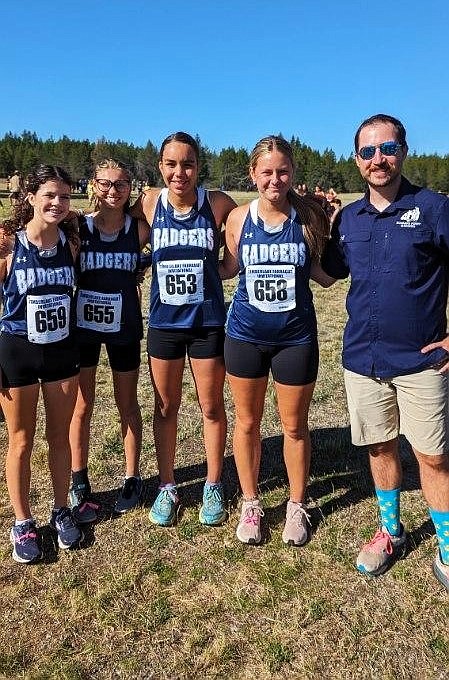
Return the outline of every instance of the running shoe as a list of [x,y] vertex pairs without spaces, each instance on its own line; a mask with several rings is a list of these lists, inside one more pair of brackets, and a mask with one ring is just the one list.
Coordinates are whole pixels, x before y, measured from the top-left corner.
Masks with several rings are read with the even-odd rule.
[[70,505],[74,519],[77,523],[82,524],[90,523],[96,521],[98,517],[97,512],[100,506],[92,501],[90,495],[90,487],[85,484],[72,484],[69,491],[69,497]]
[[438,553],[433,562],[433,572],[438,581],[449,591],[449,565],[442,562],[440,550]]
[[149,513],[149,518],[152,523],[162,526],[171,526],[175,523],[179,504],[179,499],[176,491],[176,487],[160,489],[158,494]]
[[404,557],[406,551],[407,543],[406,532],[401,524],[401,532],[399,536],[393,536],[388,533],[384,527],[377,531],[372,539],[363,546],[357,558],[356,565],[357,569],[361,572],[368,575],[377,576],[385,572],[391,565],[395,561]]
[[12,558],[19,563],[25,564],[37,561],[42,558],[42,551],[39,545],[35,520],[30,520],[21,524],[13,526],[10,533],[10,539],[13,546]]
[[261,519],[264,515],[259,499],[251,499],[253,500],[243,501],[242,503],[240,520],[239,521],[236,532],[237,537],[241,542],[254,545],[260,543],[262,538],[260,525]]
[[293,546],[301,546],[306,543],[308,536],[308,523],[310,526],[310,517],[304,505],[300,503],[289,500],[287,504],[285,524],[282,537],[284,543]]
[[142,492],[142,478],[133,476],[125,479],[124,483],[115,503],[114,510],[115,513],[123,514],[136,508],[140,505],[140,503]]
[[77,546],[84,536],[81,531],[74,521],[71,510],[67,507],[63,507],[57,510],[53,510],[50,519],[50,526],[56,531],[58,539],[58,544],[61,549],[69,549]]
[[203,503],[199,513],[200,523],[211,526],[216,526],[221,524],[226,520],[227,514],[225,503],[223,486],[221,483],[211,484],[206,483],[204,487],[203,496]]

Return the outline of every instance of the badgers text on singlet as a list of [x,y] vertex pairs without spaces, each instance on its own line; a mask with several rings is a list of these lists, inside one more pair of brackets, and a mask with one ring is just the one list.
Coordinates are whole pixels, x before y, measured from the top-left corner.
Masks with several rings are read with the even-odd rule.
[[306,255],[306,247],[304,243],[286,242],[288,243],[277,243],[267,244],[263,243],[243,244],[241,250],[242,261],[245,267],[252,264],[271,263],[287,263],[304,266]]
[[80,253],[80,268],[81,272],[102,269],[110,269],[128,271],[132,272],[136,269],[138,256],[136,253],[122,252],[96,252],[89,251]]
[[198,228],[182,229],[166,228],[153,228],[153,251],[157,251],[160,248],[175,246],[189,246],[202,248],[210,251],[214,251],[214,230],[211,228],[196,227]]
[[70,266],[64,266],[55,268],[49,267],[44,269],[40,267],[19,269],[17,267],[14,271],[17,287],[20,294],[25,294],[27,290],[33,289],[42,286],[57,286],[59,285],[71,287],[75,286],[75,279],[74,268]]

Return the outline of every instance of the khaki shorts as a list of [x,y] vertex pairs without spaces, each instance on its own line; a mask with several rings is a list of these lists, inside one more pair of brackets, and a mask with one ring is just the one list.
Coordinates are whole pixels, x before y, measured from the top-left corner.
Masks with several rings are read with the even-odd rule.
[[422,454],[439,455],[448,452],[447,436],[448,430],[448,377],[434,369],[428,369],[421,372],[389,379],[381,379],[363,376],[345,369],[344,375],[351,425],[352,443],[358,446],[375,444],[393,440],[401,433],[406,437],[413,448]]

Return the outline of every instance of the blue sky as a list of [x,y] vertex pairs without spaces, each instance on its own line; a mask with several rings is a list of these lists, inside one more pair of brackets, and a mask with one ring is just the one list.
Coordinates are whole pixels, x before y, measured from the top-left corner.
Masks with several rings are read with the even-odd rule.
[[362,119],[381,111],[398,116],[406,125],[411,152],[449,154],[449,0],[350,0],[313,2],[308,0],[97,0],[77,0],[25,0],[2,4],[3,100],[0,118],[0,136],[7,132],[35,131],[41,138],[68,136],[75,139],[120,139],[142,146],[149,140],[158,146],[166,135],[180,129],[200,136],[203,143],[216,151],[228,146],[251,148],[261,136],[280,132],[287,138],[293,135],[317,150],[332,148],[338,156],[351,154],[353,134]]

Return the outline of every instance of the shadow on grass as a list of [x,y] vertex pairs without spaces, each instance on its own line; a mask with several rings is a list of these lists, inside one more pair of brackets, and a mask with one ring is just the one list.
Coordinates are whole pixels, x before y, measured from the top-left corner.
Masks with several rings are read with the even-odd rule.
[[[313,503],[310,512],[313,532],[325,518],[341,509],[354,505],[373,495],[373,487],[366,448],[355,447],[351,444],[349,427],[341,428],[319,428],[311,431],[312,455],[310,478],[307,493]],[[273,436],[262,439],[262,452],[259,479],[260,492],[265,493],[288,486],[288,480],[283,459],[283,436]],[[184,508],[199,506],[202,500],[203,488],[206,475],[206,464],[202,463],[177,468],[175,472],[181,503]],[[418,467],[413,453],[406,439],[400,436],[400,454],[403,470],[403,490],[415,490],[420,488]],[[236,507],[241,493],[233,454],[224,458],[222,479],[230,508]],[[94,499],[101,504],[98,522],[117,518],[113,511],[115,501],[120,488],[92,494]],[[159,478],[154,476],[144,480],[142,507],[150,507],[157,493]],[[267,525],[278,525],[284,521],[286,501],[278,505],[265,508]],[[433,524],[426,520],[421,526],[413,530],[410,535],[412,545],[417,546],[433,532]]]

